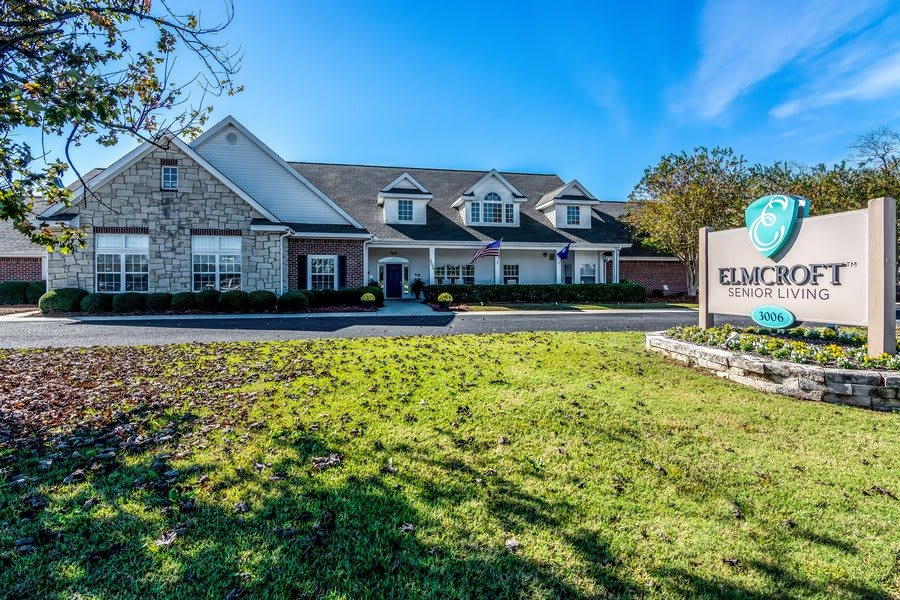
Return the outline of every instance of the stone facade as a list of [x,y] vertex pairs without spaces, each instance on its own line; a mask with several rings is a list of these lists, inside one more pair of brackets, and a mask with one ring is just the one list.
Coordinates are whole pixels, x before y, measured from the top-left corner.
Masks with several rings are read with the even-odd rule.
[[[258,233],[249,231],[251,219],[263,217],[234,192],[180,150],[173,146],[168,149],[156,148],[66,212],[80,214],[80,224],[88,230],[84,248],[69,254],[52,253],[48,259],[49,288],[77,287],[90,291],[95,290],[95,229],[114,231],[143,230],[149,233],[149,291],[177,292],[192,289],[191,230],[204,229],[238,231],[242,237],[242,289],[249,291],[265,289],[278,293],[280,289],[280,239],[278,233]],[[177,160],[179,182],[177,191],[161,191],[161,159]]]
[[42,266],[42,259],[38,257],[0,257],[0,282],[5,281],[39,281],[43,279]]
[[298,264],[299,257],[306,255],[328,255],[347,256],[347,287],[354,287],[365,285],[364,260],[363,256],[364,240],[323,239],[289,238],[287,249],[288,280],[286,289],[304,289],[306,284],[299,281],[300,270]]
[[781,394],[803,399],[850,405],[888,411],[900,411],[900,372],[888,372],[842,369],[778,361],[756,356],[739,354],[725,350],[707,347],[669,338],[659,333],[646,334],[646,347],[650,350],[664,354],[680,362],[705,370],[718,376],[765,392]]
[[[664,285],[668,286],[669,294],[682,294],[687,292],[685,268],[680,261],[666,260],[620,260],[620,279],[625,279],[644,286],[650,295],[655,290],[662,290]],[[612,281],[612,266],[610,261],[607,265],[607,281]]]

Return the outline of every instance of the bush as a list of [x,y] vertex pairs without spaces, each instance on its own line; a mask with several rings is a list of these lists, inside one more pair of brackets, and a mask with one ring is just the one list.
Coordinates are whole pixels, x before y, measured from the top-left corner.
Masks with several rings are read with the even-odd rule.
[[52,313],[69,312],[74,312],[80,310],[80,303],[83,298],[88,295],[88,292],[79,288],[62,288],[49,291],[40,297],[38,304],[41,311],[46,314]]
[[645,287],[631,283],[609,284],[532,284],[510,285],[428,285],[425,289],[425,300],[434,303],[443,292],[450,293],[457,303],[517,303],[586,302],[643,302],[646,298]]
[[361,287],[345,288],[337,290],[307,290],[304,292],[308,295],[311,307],[315,308],[319,308],[360,305],[361,294],[370,293],[375,297],[375,302],[377,306],[383,306],[384,300],[384,294],[382,288],[375,286],[365,286]]
[[147,304],[147,294],[138,292],[125,292],[123,293],[114,295],[112,302],[112,310],[116,313],[129,313],[138,312],[146,310]]
[[40,298],[47,290],[46,281],[34,281],[30,283],[29,282],[26,294],[26,299],[28,304],[37,304]]
[[249,293],[249,307],[252,312],[270,312],[276,309],[278,297],[273,292],[265,290],[258,290]]
[[91,314],[97,314],[111,311],[112,308],[113,294],[103,293],[91,293],[84,297],[80,302],[79,306],[81,311]]
[[446,292],[442,292],[442,293],[438,295],[437,300],[440,303],[449,303],[453,302],[454,298],[450,293]]
[[219,298],[219,308],[222,312],[231,313],[243,313],[248,311],[250,303],[248,292],[237,290],[223,292]]
[[173,294],[162,292],[147,294],[146,303],[146,307],[148,311],[155,313],[162,313],[168,311],[171,306],[173,298]]
[[175,311],[186,311],[195,309],[197,305],[196,293],[192,292],[179,292],[172,295],[171,305],[171,309]]
[[221,294],[218,290],[210,289],[206,289],[196,293],[196,308],[206,311],[215,312],[219,309],[219,299]]
[[6,281],[0,283],[0,305],[12,305],[25,304],[27,299],[26,296],[29,283],[24,281]]
[[375,301],[375,296],[371,293],[367,292],[361,296],[360,301],[365,304],[374,303]]
[[281,313],[302,312],[308,310],[310,306],[310,299],[305,292],[298,290],[291,290],[281,295],[277,301],[277,310]]

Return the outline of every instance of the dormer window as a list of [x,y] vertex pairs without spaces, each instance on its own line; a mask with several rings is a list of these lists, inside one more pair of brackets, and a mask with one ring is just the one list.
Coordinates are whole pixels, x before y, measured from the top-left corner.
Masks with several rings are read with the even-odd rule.
[[526,202],[527,198],[496,170],[492,170],[459,195],[457,200],[453,203],[452,207],[458,209],[463,220],[468,225],[476,226],[483,225],[506,226],[515,227],[519,225],[520,213],[517,205]]
[[580,215],[581,211],[579,206],[574,206],[570,205],[566,207],[566,219],[567,225],[572,226],[576,226],[580,225]]
[[409,222],[413,221],[413,201],[406,199],[399,199],[397,207],[398,213],[398,221],[403,222]]

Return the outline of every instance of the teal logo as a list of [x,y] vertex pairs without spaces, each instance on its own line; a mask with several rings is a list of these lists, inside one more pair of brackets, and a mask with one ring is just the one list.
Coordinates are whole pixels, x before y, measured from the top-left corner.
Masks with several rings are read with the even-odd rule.
[[779,329],[791,327],[795,322],[795,317],[791,312],[783,308],[775,306],[759,306],[752,311],[750,316],[754,322],[763,327]]
[[752,245],[764,256],[770,258],[778,253],[785,245],[789,239],[799,219],[809,215],[809,201],[799,196],[777,195],[768,195],[758,199],[748,206],[745,211],[745,222]]

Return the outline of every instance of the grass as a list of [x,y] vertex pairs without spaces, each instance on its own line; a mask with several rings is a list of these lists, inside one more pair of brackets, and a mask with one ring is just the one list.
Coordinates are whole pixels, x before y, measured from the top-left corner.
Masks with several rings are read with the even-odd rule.
[[363,339],[0,353],[0,463],[6,483],[0,490],[0,597],[83,598],[307,597],[356,598],[744,597],[897,598],[900,585],[900,416],[766,395],[703,375],[644,352],[639,334],[530,334]]
[[660,302],[656,303],[646,303],[600,304],[592,303],[588,304],[570,303],[519,303],[490,305],[468,304],[465,309],[470,312],[491,311],[511,311],[515,310],[536,311],[556,310],[563,311],[593,311],[615,309],[657,309],[684,308],[695,309],[699,306],[695,303],[677,302],[669,303]]

